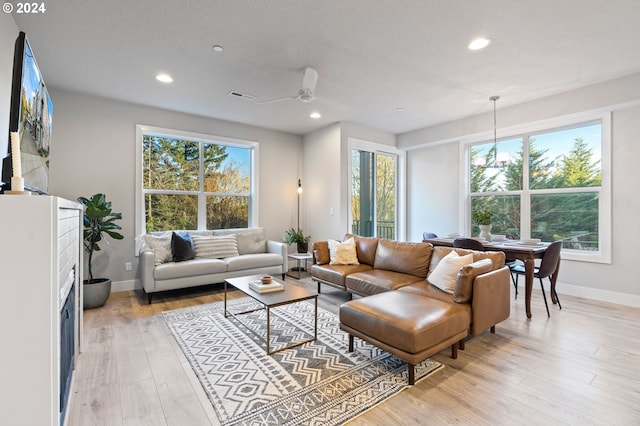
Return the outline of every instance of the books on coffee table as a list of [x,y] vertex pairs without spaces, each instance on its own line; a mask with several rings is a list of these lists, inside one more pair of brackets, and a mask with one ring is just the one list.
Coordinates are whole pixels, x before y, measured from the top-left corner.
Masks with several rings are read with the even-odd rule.
[[265,293],[284,290],[284,286],[277,282],[272,282],[268,284],[264,284],[259,280],[255,281],[250,281],[249,286],[251,289],[260,293]]

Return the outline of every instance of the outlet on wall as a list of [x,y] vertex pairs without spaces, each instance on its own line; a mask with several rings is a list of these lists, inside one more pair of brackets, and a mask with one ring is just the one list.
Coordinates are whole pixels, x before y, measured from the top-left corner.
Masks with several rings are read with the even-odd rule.
[[125,262],[125,271],[132,271],[132,262]]

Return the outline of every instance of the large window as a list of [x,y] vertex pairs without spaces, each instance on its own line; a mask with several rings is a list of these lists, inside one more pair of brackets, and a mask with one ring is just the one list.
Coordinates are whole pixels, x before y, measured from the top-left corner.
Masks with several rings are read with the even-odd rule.
[[244,228],[252,225],[252,207],[254,203],[253,176],[256,145],[249,142],[235,141],[162,129],[138,126],[139,156],[139,212],[140,232],[147,232],[180,229],[211,229]]
[[351,162],[350,179],[351,186],[350,191],[350,214],[351,232],[357,235],[366,236],[376,236],[389,239],[400,240],[405,236],[399,219],[401,215],[399,211],[400,190],[399,171],[403,164],[404,156],[398,152],[391,152],[394,148],[359,141],[351,140],[350,158]]
[[523,134],[493,141],[487,141],[468,145],[466,162],[468,174],[467,226],[474,236],[479,232],[476,225],[471,222],[472,212],[481,209],[487,209],[493,212],[491,233],[504,234],[515,239],[528,238],[539,238],[544,241],[563,241],[563,256],[582,260],[609,261],[609,244],[610,198],[608,182],[608,119],[601,118],[544,130],[531,129]]

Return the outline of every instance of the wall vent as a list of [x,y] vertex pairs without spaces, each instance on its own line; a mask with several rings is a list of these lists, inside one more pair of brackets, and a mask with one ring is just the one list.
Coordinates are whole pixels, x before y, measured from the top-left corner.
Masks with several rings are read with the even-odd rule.
[[244,93],[237,91],[233,91],[233,90],[228,93],[228,94],[233,97],[236,97],[252,101],[256,99],[256,96],[245,93]]

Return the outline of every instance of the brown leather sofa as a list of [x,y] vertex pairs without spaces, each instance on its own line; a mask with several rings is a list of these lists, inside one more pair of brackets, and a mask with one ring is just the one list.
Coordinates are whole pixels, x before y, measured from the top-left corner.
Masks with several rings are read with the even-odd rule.
[[[457,346],[464,350],[464,340],[469,335],[474,336],[489,329],[495,333],[495,325],[509,317],[510,311],[510,277],[508,267],[504,267],[505,257],[503,252],[485,252],[445,247],[434,247],[429,243],[398,242],[374,237],[360,237],[347,234],[344,238],[354,237],[359,265],[330,265],[328,242],[314,242],[313,252],[312,279],[317,282],[319,292],[323,283],[362,297],[347,302],[340,307],[341,328],[349,333],[350,349],[353,349],[353,336],[358,337],[408,362],[408,382],[413,385],[415,364],[447,347],[451,347],[453,359],[457,356]],[[455,292],[450,295],[429,283],[428,278],[440,261],[453,249],[460,255],[473,254],[473,263],[464,267],[458,272]]]

